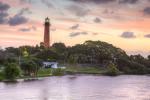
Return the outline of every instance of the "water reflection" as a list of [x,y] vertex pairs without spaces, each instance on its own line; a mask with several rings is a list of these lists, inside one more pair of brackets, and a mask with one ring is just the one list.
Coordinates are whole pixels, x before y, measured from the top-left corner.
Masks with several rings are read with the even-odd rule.
[[89,75],[91,76],[79,75],[70,75],[72,76],[53,77],[45,78],[39,81],[40,80],[25,82],[13,83],[0,83],[0,100],[150,100],[150,77],[146,76],[121,76],[115,77],[99,76],[95,76]]
[[48,100],[49,99],[48,92],[48,91],[45,87],[42,91],[41,89],[41,100]]

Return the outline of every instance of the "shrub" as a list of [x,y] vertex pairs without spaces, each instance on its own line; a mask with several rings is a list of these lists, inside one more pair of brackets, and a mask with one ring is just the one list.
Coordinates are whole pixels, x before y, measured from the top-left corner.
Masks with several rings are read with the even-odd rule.
[[14,80],[18,77],[20,76],[20,72],[21,72],[19,67],[14,63],[10,63],[9,65],[8,63],[4,69],[4,77],[9,80]]
[[0,81],[4,80],[4,76],[3,72],[0,72]]
[[120,72],[115,64],[109,64],[107,68],[107,70],[105,74],[107,75],[114,76],[118,75],[119,73]]
[[147,68],[143,65],[136,62],[125,59],[119,59],[118,64],[120,72],[121,71],[125,73],[126,74],[147,74],[148,72],[148,68]]
[[64,75],[65,70],[61,68],[56,68],[58,69],[52,69],[52,75],[56,76],[60,76]]

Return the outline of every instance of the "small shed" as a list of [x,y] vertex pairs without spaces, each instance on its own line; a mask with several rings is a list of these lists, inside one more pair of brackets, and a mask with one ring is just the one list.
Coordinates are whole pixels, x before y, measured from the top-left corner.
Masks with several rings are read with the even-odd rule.
[[58,63],[56,62],[43,62],[43,68],[58,68]]

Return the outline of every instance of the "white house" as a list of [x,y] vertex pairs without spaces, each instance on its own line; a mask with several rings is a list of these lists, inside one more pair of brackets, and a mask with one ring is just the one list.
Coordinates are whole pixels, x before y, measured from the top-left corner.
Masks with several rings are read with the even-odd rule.
[[58,63],[56,62],[43,62],[43,68],[58,68]]

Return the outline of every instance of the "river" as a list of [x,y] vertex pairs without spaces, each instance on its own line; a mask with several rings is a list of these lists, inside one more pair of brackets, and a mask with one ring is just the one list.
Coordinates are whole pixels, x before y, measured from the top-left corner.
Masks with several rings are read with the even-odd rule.
[[29,81],[27,82],[21,81],[17,83],[5,83],[1,82],[0,85],[0,100],[150,100],[150,76],[143,76],[129,75],[125,75],[114,77],[105,76],[85,75],[66,75],[68,76],[54,77],[49,77],[34,81]]

